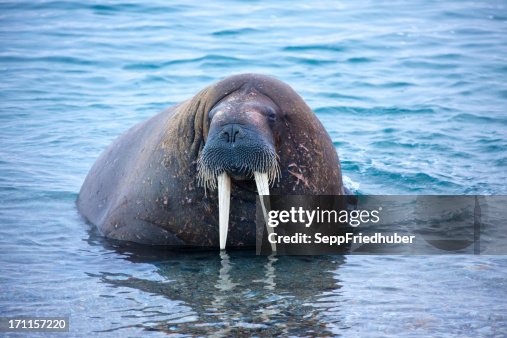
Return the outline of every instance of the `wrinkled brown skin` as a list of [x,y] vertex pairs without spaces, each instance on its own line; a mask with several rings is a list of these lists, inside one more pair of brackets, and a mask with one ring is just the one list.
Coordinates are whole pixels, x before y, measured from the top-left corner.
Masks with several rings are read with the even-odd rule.
[[[204,188],[198,186],[196,161],[205,144],[209,128],[208,113],[221,99],[247,85],[259,93],[268,97],[279,107],[278,115],[272,130],[281,170],[280,181],[270,188],[271,194],[314,195],[320,194],[343,195],[343,186],[338,156],[329,136],[315,115],[298,94],[281,81],[263,75],[243,74],[229,77],[204,89],[191,99],[168,109],[133,127],[115,140],[98,158],[84,181],[77,202],[78,209],[87,220],[96,225],[104,236],[115,239],[154,245],[218,247],[219,241],[217,190],[208,191],[206,197]],[[250,246],[255,245],[255,204],[257,192],[253,181],[232,181],[231,210],[227,247]]]

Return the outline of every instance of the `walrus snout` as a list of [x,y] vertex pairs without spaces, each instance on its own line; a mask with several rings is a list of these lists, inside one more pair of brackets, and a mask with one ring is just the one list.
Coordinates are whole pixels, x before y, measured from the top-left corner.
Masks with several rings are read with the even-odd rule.
[[[221,173],[226,172],[232,177],[239,180],[244,179],[252,179],[254,171],[269,173],[276,165],[277,157],[275,147],[270,141],[262,137],[253,129],[235,124],[229,124],[222,127],[210,135],[199,159],[200,168],[200,172],[205,173],[210,173],[212,177],[206,177],[213,180]],[[272,174],[277,175],[274,171]]]

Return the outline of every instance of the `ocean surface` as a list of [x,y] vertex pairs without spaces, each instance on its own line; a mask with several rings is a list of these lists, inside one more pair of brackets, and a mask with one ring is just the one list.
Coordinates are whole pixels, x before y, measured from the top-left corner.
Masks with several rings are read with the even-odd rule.
[[0,1],[0,316],[70,316],[70,336],[161,336],[214,335],[377,336],[450,337],[507,336],[507,256],[366,256],[261,257],[249,252],[177,254],[120,250],[102,238],[77,212],[75,201],[86,174],[102,150],[119,134],[163,109],[188,98],[207,85],[231,74],[254,72],[275,76],[291,85],[315,111],[329,133],[339,154],[347,187],[359,194],[507,194],[507,3],[503,1],[275,1],[203,1],[199,2],[171,1],[130,2],[110,1]]

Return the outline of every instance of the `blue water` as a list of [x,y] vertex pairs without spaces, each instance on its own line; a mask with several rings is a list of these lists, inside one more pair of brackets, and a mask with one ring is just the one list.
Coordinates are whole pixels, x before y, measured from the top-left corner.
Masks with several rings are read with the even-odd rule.
[[339,152],[347,187],[362,194],[507,194],[507,4],[502,1],[371,1],[336,2],[318,1],[237,2],[221,0],[196,4],[161,1],[142,2],[2,1],[0,7],[0,316],[71,316],[71,336],[137,336],[254,334],[376,336],[507,336],[507,258],[500,256],[440,256],[256,257],[247,252],[180,254],[135,253],[114,248],[78,215],[74,202],[87,172],[102,150],[123,131],[163,109],[194,95],[198,90],[230,74],[252,72],[273,75],[290,84],[318,114]]

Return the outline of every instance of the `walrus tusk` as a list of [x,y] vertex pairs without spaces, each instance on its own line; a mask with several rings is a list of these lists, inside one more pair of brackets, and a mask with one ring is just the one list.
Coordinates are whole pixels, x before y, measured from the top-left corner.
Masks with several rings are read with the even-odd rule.
[[231,180],[229,176],[224,172],[218,176],[218,187],[219,209],[219,229],[220,249],[225,250],[227,238],[229,218],[230,205],[231,185]]
[[[267,173],[262,173],[255,171],[254,176],[258,192],[260,196],[260,200],[268,234],[274,233],[272,227],[268,225],[268,219],[267,210],[262,197],[263,195],[267,196],[270,195],[269,190],[269,184],[268,177]],[[276,244],[271,242],[271,248],[273,252],[276,252]]]
[[[217,177],[218,183],[219,213],[219,229],[220,249],[225,251],[227,238],[230,207],[231,183],[231,179],[225,171]],[[256,171],[254,174],[256,184],[259,195],[269,195],[269,185],[267,173],[261,173]],[[263,213],[269,235],[274,231],[268,224],[267,210],[262,197],[260,199]],[[272,251],[276,251],[276,243],[271,243]]]

